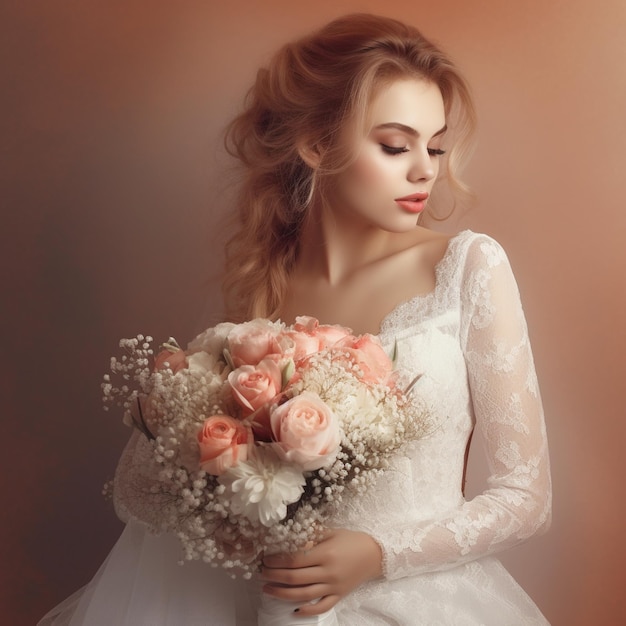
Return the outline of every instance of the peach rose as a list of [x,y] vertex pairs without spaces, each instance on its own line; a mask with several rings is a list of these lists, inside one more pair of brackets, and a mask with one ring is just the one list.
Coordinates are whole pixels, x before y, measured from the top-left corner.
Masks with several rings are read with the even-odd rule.
[[206,419],[197,435],[200,456],[199,468],[211,474],[218,476],[228,469],[247,459],[252,437],[249,430],[240,422],[231,417],[224,415],[215,415]]
[[294,353],[293,357],[295,361],[300,360],[317,352],[321,349],[320,339],[314,334],[308,332],[292,330],[285,333],[294,343]]
[[244,365],[231,372],[228,376],[228,381],[232,389],[235,400],[243,407],[252,412],[260,408],[265,404],[271,401],[280,393],[282,384],[282,373],[277,363],[269,358],[265,358],[256,366]]
[[258,319],[235,326],[228,335],[227,343],[231,360],[236,367],[243,365],[255,365],[265,358],[271,355],[277,360],[284,355],[291,356],[293,352],[293,341],[283,333],[280,326],[265,319]]
[[166,348],[159,352],[155,358],[154,369],[155,371],[167,369],[168,367],[175,373],[188,367],[187,354],[181,349],[176,350],[174,349]]
[[318,350],[331,347],[338,342],[346,338],[351,336],[352,330],[338,325],[321,325],[317,319],[309,316],[300,316],[296,318],[296,322],[293,327],[294,331],[302,332],[317,338],[319,346]]
[[363,381],[367,383],[381,383],[385,384],[389,382],[393,371],[393,364],[391,360],[384,350],[380,342],[375,336],[369,334],[365,334],[358,337],[350,337],[346,338],[337,344],[336,347],[347,350],[355,363],[359,366],[363,373]]
[[286,402],[273,408],[270,415],[271,430],[275,441],[274,448],[281,458],[295,464],[305,470],[315,470],[331,464],[336,458],[341,440],[341,436],[338,421],[328,406],[316,395],[310,392],[305,391]]

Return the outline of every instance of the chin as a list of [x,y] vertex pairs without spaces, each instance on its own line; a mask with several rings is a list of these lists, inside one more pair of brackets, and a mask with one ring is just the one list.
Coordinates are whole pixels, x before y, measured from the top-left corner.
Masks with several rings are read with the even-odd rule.
[[388,227],[381,227],[386,231],[393,234],[401,234],[410,233],[415,231],[420,227],[416,220],[412,222],[414,223],[409,223],[393,225],[389,225]]

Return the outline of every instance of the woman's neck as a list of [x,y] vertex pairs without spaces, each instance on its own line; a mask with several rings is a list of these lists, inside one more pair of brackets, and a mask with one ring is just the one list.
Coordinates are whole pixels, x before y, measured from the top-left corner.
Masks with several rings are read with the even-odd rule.
[[322,280],[333,286],[338,286],[366,267],[419,242],[427,231],[418,227],[413,231],[398,233],[388,232],[365,223],[352,220],[327,208],[313,209],[302,231],[298,266],[298,270],[308,276]]

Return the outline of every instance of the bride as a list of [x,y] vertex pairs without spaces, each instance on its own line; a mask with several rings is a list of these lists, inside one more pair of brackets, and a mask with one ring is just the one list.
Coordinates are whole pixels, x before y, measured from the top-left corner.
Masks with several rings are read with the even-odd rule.
[[[503,248],[490,237],[467,230],[450,237],[421,225],[423,214],[437,210],[438,190],[446,187],[460,198],[467,191],[457,176],[473,131],[474,111],[466,83],[448,57],[413,28],[391,19],[360,14],[339,18],[313,34],[283,47],[257,76],[242,113],[229,125],[227,147],[243,166],[236,219],[237,229],[227,247],[227,269],[224,282],[228,319],[236,322],[261,316],[291,323],[301,314],[377,336],[388,351],[397,353],[397,366],[419,380],[419,390],[436,417],[438,427],[428,436],[407,446],[364,497],[347,500],[322,541],[307,551],[267,556],[257,579],[249,584],[195,561],[180,568],[175,537],[147,534],[132,497],[133,472],[145,451],[145,440],[135,433],[123,454],[116,474],[115,499],[118,513],[129,524],[92,582],[43,618],[39,624],[226,625],[256,624],[259,597],[273,597],[293,604],[292,623],[310,623],[331,612],[340,625],[548,624],[537,607],[499,562],[495,555],[549,528],[551,488],[545,426],[526,325],[515,280]],[[475,427],[482,431],[490,474],[485,492],[467,501],[463,484],[468,447]]]

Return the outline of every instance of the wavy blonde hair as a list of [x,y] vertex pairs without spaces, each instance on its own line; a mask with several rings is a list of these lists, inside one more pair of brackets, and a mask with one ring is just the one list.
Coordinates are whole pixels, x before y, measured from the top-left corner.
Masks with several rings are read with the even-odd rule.
[[442,94],[448,127],[453,131],[453,143],[447,154],[447,166],[441,175],[456,198],[470,193],[457,175],[469,152],[475,123],[475,114],[469,87],[449,58],[416,29],[393,19],[363,14],[354,14],[337,19],[311,35],[284,46],[275,55],[267,67],[259,70],[254,84],[247,95],[243,112],[232,121],[227,130],[225,142],[227,149],[243,166],[234,233],[226,244],[226,269],[223,285],[227,316],[236,321],[258,317],[275,317],[286,292],[289,275],[297,259],[302,229],[309,207],[323,196],[326,185],[333,175],[347,166],[354,155],[346,153],[345,141],[340,140],[341,131],[349,124],[357,132],[366,133],[368,108],[372,99],[381,88],[398,78],[416,78],[436,83]]

